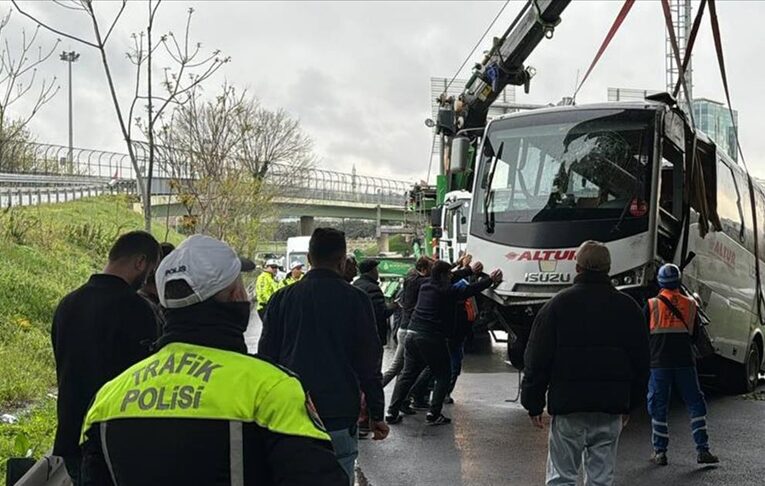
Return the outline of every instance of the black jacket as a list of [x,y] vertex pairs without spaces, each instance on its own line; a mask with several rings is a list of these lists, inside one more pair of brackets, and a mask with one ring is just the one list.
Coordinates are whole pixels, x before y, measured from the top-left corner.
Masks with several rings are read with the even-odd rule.
[[[455,306],[458,301],[477,295],[491,286],[492,282],[487,276],[476,282],[463,287],[453,286],[451,282],[439,282],[429,277],[420,287],[418,299],[408,330],[423,334],[431,334],[449,338],[454,332]],[[468,276],[472,274],[470,267],[453,273],[453,280],[457,280]]]
[[578,275],[573,286],[561,292],[541,308],[533,324],[525,355],[525,374],[522,384],[522,403],[532,417],[543,412],[547,392],[548,411],[551,415],[581,412],[600,412],[625,415],[638,406],[645,397],[649,370],[648,330],[640,308],[632,298],[614,288],[606,274],[584,273]]
[[312,269],[299,283],[280,290],[271,299],[266,314],[258,350],[259,354],[297,373],[313,399],[320,416],[329,430],[337,430],[351,427],[356,423],[360,409],[360,391],[364,391],[371,418],[381,421],[384,415],[384,399],[381,370],[382,348],[375,325],[374,312],[367,294],[344,281],[341,276],[330,270]]
[[90,401],[101,386],[132,365],[149,355],[151,343],[156,339],[157,326],[154,314],[149,305],[122,279],[114,275],[96,274],[83,286],[64,297],[56,309],[52,323],[51,336],[56,365],[58,389],[57,413],[58,421],[53,453],[57,455],[78,454],[80,430]]
[[[240,484],[247,486],[287,485],[292,486],[347,486],[348,477],[339,466],[329,441],[276,432],[256,423],[245,423],[219,419],[179,418],[129,418],[94,424],[88,431],[83,445],[82,482],[83,486],[98,486],[113,485],[112,471],[118,486],[206,485],[221,486]],[[249,305],[242,303],[221,305],[208,301],[185,308],[168,311],[166,332],[160,341],[160,347],[176,341],[247,354],[243,335],[249,319]],[[243,481],[238,482],[231,477],[231,471],[237,468],[230,461],[239,453]],[[241,439],[230,433],[241,423]]]
[[401,301],[402,317],[400,329],[408,329],[409,324],[413,313],[416,306],[421,286],[429,278],[416,272],[405,277],[403,288],[403,293]]
[[373,279],[368,274],[363,274],[353,282],[354,286],[364,291],[369,297],[373,306],[376,324],[378,328],[387,327],[387,322],[389,318],[395,312],[395,307],[391,307],[387,306],[385,298],[378,281]]

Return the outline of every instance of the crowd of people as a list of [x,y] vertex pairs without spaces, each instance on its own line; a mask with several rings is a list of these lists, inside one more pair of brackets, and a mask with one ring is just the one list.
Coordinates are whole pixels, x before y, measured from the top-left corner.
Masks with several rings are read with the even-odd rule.
[[[476,318],[476,295],[502,281],[502,271],[484,272],[483,265],[465,254],[455,265],[422,256],[405,280],[399,296],[388,304],[380,286],[377,260],[349,257],[343,232],[330,228],[317,228],[310,239],[307,274],[299,261],[290,265],[289,274],[278,280],[278,263],[268,260],[256,282],[256,310],[263,324],[256,355],[249,355],[244,336],[253,309],[241,274],[255,270],[255,264],[215,238],[194,234],[175,248],[140,230],[124,234],[112,246],[105,269],[61,301],[53,318],[52,337],[58,380],[58,422],[53,453],[62,457],[74,485],[269,484],[310,485],[353,485],[360,436],[382,441],[404,417],[426,409],[425,424],[436,426],[452,422],[443,412],[459,377],[466,339]],[[536,427],[544,428],[543,409],[554,417],[550,426],[547,485],[573,485],[582,467],[587,485],[612,484],[618,438],[632,411],[648,396],[656,464],[666,465],[668,440],[667,411],[671,386],[677,387],[688,407],[700,464],[719,461],[709,450],[704,399],[693,364],[692,341],[699,327],[695,303],[680,292],[680,269],[669,264],[659,271],[660,294],[643,311],[609,282],[610,256],[605,245],[588,241],[577,250],[577,275],[573,287],[561,292],[541,309],[533,326],[525,358],[522,401]],[[382,373],[383,345],[390,340],[397,343],[390,366]],[[386,413],[384,387],[397,379]],[[395,313],[396,327],[387,325]]]

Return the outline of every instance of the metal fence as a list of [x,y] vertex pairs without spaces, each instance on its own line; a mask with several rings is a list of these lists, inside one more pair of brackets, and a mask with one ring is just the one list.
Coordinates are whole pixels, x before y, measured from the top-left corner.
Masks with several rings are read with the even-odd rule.
[[[122,183],[136,180],[136,172],[128,154],[80,148],[74,148],[70,154],[69,148],[61,145],[33,143],[14,144],[4,143],[0,149],[0,187],[4,185],[1,175],[16,174],[21,177],[14,182],[14,188],[41,185],[29,177],[49,177],[48,182],[55,186],[75,180],[87,185],[101,186],[109,181]],[[270,165],[265,181],[272,183],[283,197],[380,205],[403,207],[410,184],[406,181],[361,175],[354,172],[340,172],[313,167],[297,168],[288,165],[275,163]],[[174,178],[188,179],[194,177],[190,168],[174,169],[161,157],[165,149],[160,148],[157,153],[152,188],[153,194],[166,195],[171,194],[169,181]],[[148,150],[145,144],[135,144],[139,175],[144,175],[147,169]],[[135,191],[135,183],[130,186]]]

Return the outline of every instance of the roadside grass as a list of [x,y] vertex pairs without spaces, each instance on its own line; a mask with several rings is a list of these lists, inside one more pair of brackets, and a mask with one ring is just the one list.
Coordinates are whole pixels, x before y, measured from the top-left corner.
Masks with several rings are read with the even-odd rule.
[[[55,400],[45,397],[56,387],[54,363],[50,341],[50,327],[55,307],[63,296],[83,284],[91,274],[100,271],[105,263],[110,246],[119,234],[144,227],[142,216],[131,209],[131,200],[125,196],[102,196],[61,204],[0,210],[0,324],[0,414],[21,412],[18,425],[0,424],[0,462],[11,453],[15,435],[21,432],[27,435],[38,456],[50,447],[55,426]],[[166,230],[165,225],[153,223],[153,232],[160,241],[165,240]],[[167,240],[177,245],[184,237],[169,230]],[[4,477],[4,466],[0,465],[0,477]]]

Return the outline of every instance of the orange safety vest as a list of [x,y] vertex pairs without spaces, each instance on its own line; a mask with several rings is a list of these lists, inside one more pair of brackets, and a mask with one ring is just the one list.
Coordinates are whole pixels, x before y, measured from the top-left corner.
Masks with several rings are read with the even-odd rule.
[[683,317],[684,322],[676,316],[664,302],[657,298],[653,298],[648,300],[650,314],[650,334],[678,333],[684,333],[693,334],[696,318],[697,309],[695,301],[675,290],[663,289],[659,294],[671,302],[677,309]]

